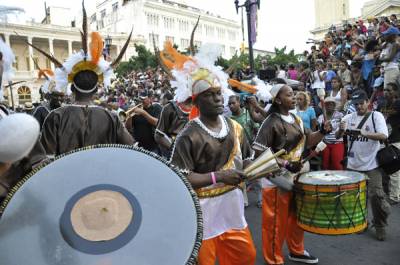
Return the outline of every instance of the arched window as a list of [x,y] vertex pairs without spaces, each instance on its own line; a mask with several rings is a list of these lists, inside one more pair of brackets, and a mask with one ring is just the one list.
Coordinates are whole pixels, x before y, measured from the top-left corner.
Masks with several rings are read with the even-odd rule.
[[25,86],[22,86],[17,89],[19,103],[20,105],[25,103],[26,102],[31,102],[31,91],[29,87]]

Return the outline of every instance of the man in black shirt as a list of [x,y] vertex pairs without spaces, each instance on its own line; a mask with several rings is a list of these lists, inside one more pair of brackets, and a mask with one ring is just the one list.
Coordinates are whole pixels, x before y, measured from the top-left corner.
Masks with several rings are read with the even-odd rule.
[[138,142],[139,147],[143,147],[143,148],[155,153],[160,154],[158,145],[154,138],[154,134],[162,108],[161,104],[153,103],[152,93],[146,90],[138,94],[141,100],[144,108],[137,108],[134,110],[134,114],[132,118],[127,120],[126,126],[132,133],[136,142]]

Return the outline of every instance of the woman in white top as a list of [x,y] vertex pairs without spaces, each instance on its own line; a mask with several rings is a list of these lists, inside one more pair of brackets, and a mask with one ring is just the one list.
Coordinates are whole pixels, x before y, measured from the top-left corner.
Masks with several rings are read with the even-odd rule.
[[332,80],[332,92],[331,90],[328,96],[334,98],[336,105],[336,106],[335,110],[340,111],[342,111],[344,107],[347,100],[347,90],[343,88],[343,84],[341,79],[338,77],[333,77]]

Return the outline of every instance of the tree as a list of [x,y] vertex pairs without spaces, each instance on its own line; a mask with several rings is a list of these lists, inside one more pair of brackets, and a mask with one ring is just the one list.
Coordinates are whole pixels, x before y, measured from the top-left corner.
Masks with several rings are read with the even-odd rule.
[[267,59],[268,64],[273,65],[282,65],[282,64],[286,65],[291,63],[295,64],[299,63],[300,54],[295,54],[295,53],[293,49],[288,53],[286,53],[286,46],[282,47],[284,48],[278,49],[280,48],[275,48],[275,57],[267,56],[266,60]]
[[136,56],[132,56],[128,61],[129,62],[123,62],[117,67],[116,72],[118,76],[123,75],[132,71],[135,70],[135,71],[140,70],[144,70],[148,67],[154,68],[157,67],[157,60],[155,55],[143,45],[139,45],[135,44],[135,49],[137,54]]

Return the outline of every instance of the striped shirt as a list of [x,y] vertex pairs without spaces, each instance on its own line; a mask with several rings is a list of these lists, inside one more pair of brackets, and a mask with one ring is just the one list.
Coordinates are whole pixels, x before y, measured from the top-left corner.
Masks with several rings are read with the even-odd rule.
[[[336,138],[335,134],[336,132],[339,128],[341,120],[343,117],[344,116],[343,113],[336,111],[335,111],[332,116],[330,120],[330,121],[332,125],[332,132],[324,136],[324,142],[328,144],[333,144],[341,142],[343,142],[343,138],[337,139]],[[318,118],[318,123],[321,125],[319,126],[323,126],[324,120],[323,115],[320,115]]]

